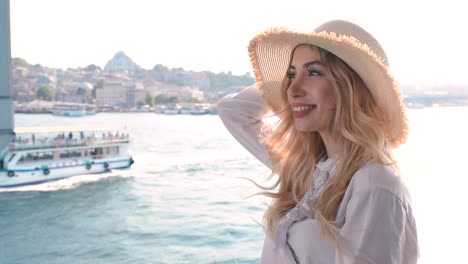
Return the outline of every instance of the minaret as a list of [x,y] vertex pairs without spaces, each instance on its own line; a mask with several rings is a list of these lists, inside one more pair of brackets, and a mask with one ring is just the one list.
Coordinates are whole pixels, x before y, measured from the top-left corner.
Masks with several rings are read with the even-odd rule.
[[14,134],[13,131],[14,125],[11,84],[11,53],[10,30],[10,4],[9,0],[0,0],[0,152],[4,149],[11,140]]

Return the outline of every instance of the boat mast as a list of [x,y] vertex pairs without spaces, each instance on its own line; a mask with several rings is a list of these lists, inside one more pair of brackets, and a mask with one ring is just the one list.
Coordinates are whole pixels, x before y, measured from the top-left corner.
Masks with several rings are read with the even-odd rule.
[[10,0],[0,0],[0,153],[13,137],[14,133],[13,131],[14,125],[12,101],[11,80],[11,53],[10,30]]

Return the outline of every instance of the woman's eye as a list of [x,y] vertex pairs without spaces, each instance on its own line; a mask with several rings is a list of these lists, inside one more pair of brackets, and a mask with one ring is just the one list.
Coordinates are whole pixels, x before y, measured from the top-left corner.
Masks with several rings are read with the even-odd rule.
[[287,78],[290,79],[294,79],[296,75],[296,74],[292,72],[288,72],[290,73],[287,73]]
[[319,76],[322,74],[318,71],[313,69],[308,69],[308,72],[309,76]]

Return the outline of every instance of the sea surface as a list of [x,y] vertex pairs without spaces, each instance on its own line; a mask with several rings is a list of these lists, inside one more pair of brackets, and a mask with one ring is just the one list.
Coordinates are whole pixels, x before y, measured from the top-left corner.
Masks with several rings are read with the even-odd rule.
[[[164,115],[149,113],[99,113],[93,116],[77,118],[58,117],[46,114],[31,115],[15,114],[15,126],[95,126],[126,130],[134,140],[129,150],[136,162],[131,168],[98,175],[85,175],[45,184],[0,190],[0,264],[69,264],[94,263],[98,264],[137,263],[258,263],[264,236],[260,223],[267,199],[254,195],[259,189],[242,177],[248,177],[262,184],[268,175],[268,170],[236,142],[222,124],[218,116]],[[468,231],[468,154],[468,107],[409,109],[410,135],[407,143],[395,151],[413,199],[413,207],[418,227],[421,255],[419,264],[467,263],[466,250]]]

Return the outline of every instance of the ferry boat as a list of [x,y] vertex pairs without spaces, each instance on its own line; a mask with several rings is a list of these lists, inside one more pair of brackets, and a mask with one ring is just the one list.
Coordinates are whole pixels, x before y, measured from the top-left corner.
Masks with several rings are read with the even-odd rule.
[[0,188],[11,187],[41,183],[66,178],[77,175],[103,173],[115,169],[125,169],[130,167],[134,162],[131,156],[127,152],[130,142],[130,137],[128,133],[116,131],[116,132],[101,129],[83,128],[74,129],[66,128],[49,128],[36,127],[32,128],[15,128],[15,138],[0,153]]
[[[9,1],[0,1],[0,16],[2,20],[0,28],[0,108],[2,113],[0,117],[0,188],[11,187],[39,183],[61,179],[77,175],[107,172],[113,169],[122,169],[129,168],[134,162],[131,156],[127,154],[130,142],[129,134],[116,131],[81,127],[77,129],[65,128],[44,128],[40,127],[28,128],[15,128],[11,94],[11,61],[9,17]],[[86,113],[85,109],[79,108],[79,113]],[[59,112],[60,113],[72,115],[69,111]],[[61,106],[56,106],[57,111]]]
[[85,105],[78,104],[64,103],[57,103],[52,106],[51,113],[54,115],[62,116],[77,117],[85,116],[87,114],[87,110]]

